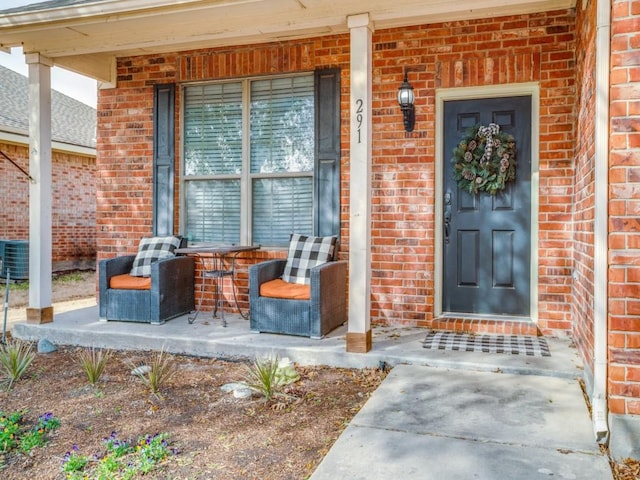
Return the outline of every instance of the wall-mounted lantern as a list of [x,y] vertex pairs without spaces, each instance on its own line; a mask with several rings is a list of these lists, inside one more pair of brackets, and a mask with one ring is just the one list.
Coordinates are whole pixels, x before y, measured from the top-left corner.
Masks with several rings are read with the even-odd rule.
[[405,72],[404,80],[398,91],[398,102],[403,113],[404,121],[404,127],[406,132],[412,132],[414,128],[415,119],[414,102],[415,98],[414,94],[413,87],[408,81],[407,73]]

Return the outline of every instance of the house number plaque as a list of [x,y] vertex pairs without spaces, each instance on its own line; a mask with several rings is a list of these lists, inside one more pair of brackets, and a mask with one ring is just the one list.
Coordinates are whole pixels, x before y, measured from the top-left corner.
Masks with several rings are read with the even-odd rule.
[[361,131],[363,120],[363,107],[364,101],[359,97],[356,101],[356,111],[355,109],[356,116],[356,120],[357,142],[358,144],[362,143],[361,135]]

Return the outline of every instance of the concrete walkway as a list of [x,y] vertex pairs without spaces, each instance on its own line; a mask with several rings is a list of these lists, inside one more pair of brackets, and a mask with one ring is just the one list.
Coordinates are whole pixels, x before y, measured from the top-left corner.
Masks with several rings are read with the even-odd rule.
[[345,430],[311,478],[315,480],[333,479],[418,479],[435,480],[478,479],[491,480],[514,479],[521,480],[553,478],[591,480],[612,479],[607,457],[601,454],[594,439],[588,412],[578,380],[582,374],[581,363],[569,340],[548,338],[551,357],[431,350],[422,347],[427,330],[415,328],[375,328],[373,332],[373,350],[365,355],[345,352],[345,326],[321,340],[290,336],[250,333],[247,320],[227,314],[228,326],[222,327],[219,320],[202,315],[191,326],[183,316],[159,326],[135,323],[98,321],[97,306],[56,313],[53,323],[43,325],[13,324],[13,336],[30,340],[46,338],[56,344],[104,347],[116,349],[158,350],[210,357],[249,357],[274,354],[304,365],[314,364],[353,368],[376,367],[382,364],[394,367],[388,376]]
[[606,456],[602,455],[594,440],[588,415],[578,382],[566,379],[454,370],[411,365],[400,365],[395,367],[339,438],[313,475],[311,480],[358,479],[367,480],[410,479],[433,480],[498,480],[507,479],[528,480],[551,478],[589,480],[611,479],[612,475]]

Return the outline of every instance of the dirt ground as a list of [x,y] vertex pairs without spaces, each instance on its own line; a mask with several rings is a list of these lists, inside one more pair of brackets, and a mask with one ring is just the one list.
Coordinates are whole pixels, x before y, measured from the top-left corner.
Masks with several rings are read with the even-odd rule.
[[[52,283],[52,298],[54,303],[91,297],[95,298],[96,294],[96,272],[92,270],[67,273],[54,276]],[[9,294],[9,304],[10,308],[16,308],[28,305],[28,283],[24,282],[11,284]],[[4,302],[5,294],[5,283],[0,283],[0,290]]]
[[[287,387],[287,395],[268,402],[255,395],[248,399],[239,399],[221,390],[221,385],[244,380],[248,362],[240,359],[219,360],[180,356],[170,356],[179,371],[161,392],[162,398],[158,400],[131,371],[131,365],[143,365],[151,356],[146,352],[114,352],[96,389],[90,387],[79,362],[79,348],[64,347],[51,354],[38,354],[27,375],[9,391],[0,390],[0,411],[6,413],[27,409],[27,420],[35,421],[42,414],[50,412],[61,421],[60,427],[51,433],[47,446],[35,449],[28,455],[12,452],[0,459],[0,477],[4,480],[35,478],[40,480],[65,478],[61,469],[62,457],[77,444],[80,453],[91,455],[103,451],[103,439],[114,431],[123,439],[167,432],[172,445],[180,452],[172,457],[150,478],[175,479],[303,479],[310,475],[342,431],[382,380],[385,373],[375,370],[355,370],[320,367],[296,367],[301,379]],[[95,296],[95,272],[76,272],[54,279],[52,292],[54,303]],[[10,292],[10,306],[15,309],[28,304],[28,289],[14,285]]]
[[245,362],[170,356],[179,371],[161,392],[162,398],[151,395],[147,387],[131,371],[131,364],[140,365],[149,359],[149,353],[114,353],[96,390],[88,385],[87,378],[78,363],[78,348],[62,348],[51,354],[38,354],[26,377],[9,391],[0,390],[0,407],[6,413],[27,409],[32,420],[49,411],[60,420],[60,427],[51,434],[47,445],[33,450],[29,455],[14,453],[4,455],[5,468],[0,470],[2,480],[64,478],[61,469],[62,457],[76,444],[80,453],[91,455],[102,450],[103,439],[114,431],[123,439],[168,432],[170,444],[180,452],[170,457],[151,478],[174,479],[303,479],[310,475],[347,424],[382,380],[384,374],[376,370],[354,370],[318,367],[296,367],[301,379],[287,387],[288,397],[265,402],[261,396],[239,399],[221,389],[226,383],[242,381],[246,376]]
[[[131,374],[130,363],[141,364],[150,356],[144,352],[116,352],[96,390],[90,387],[78,362],[79,349],[63,348],[53,354],[38,355],[26,378],[9,391],[0,390],[0,411],[28,410],[33,419],[46,412],[51,412],[62,421],[60,428],[53,433],[47,446],[35,449],[31,455],[10,454],[4,457],[5,468],[0,467],[0,477],[4,480],[34,478],[43,479],[64,479],[60,467],[63,455],[76,443],[82,453],[91,454],[100,450],[103,438],[115,431],[123,438],[166,432],[179,451],[151,478],[194,479],[305,479],[313,471],[347,424],[383,379],[384,373],[374,370],[354,370],[319,367],[296,367],[302,379],[290,387],[291,399],[265,403],[257,397],[238,399],[220,389],[225,383],[241,381],[246,374],[245,363],[233,359],[229,361],[178,356],[172,357],[180,372],[163,391],[162,401],[152,396],[138,378]],[[53,303],[95,298],[95,271],[63,274],[53,280]],[[630,460],[611,464],[615,480],[640,480],[640,462]],[[10,308],[19,308],[28,304],[28,291],[24,285],[10,290]]]

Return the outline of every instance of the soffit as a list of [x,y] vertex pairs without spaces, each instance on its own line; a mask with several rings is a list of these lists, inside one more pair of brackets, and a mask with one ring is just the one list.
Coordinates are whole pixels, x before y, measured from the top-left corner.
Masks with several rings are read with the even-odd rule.
[[278,41],[348,32],[347,16],[368,13],[376,30],[420,24],[529,13],[572,8],[576,0],[481,0],[475,1],[423,0],[179,0],[171,2],[156,0],[55,0],[0,13],[0,48],[22,46],[25,53],[37,52],[52,59],[54,63],[105,81],[105,72],[110,78],[115,57],[142,55],[198,48],[208,48]]

